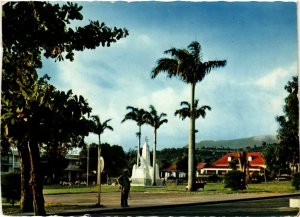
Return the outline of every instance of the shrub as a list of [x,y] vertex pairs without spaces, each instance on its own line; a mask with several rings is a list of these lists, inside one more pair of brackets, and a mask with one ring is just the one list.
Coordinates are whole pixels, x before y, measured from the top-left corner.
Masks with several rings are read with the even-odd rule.
[[294,175],[293,173],[292,180],[292,186],[295,187],[296,190],[299,190],[300,188],[300,173],[295,173]]
[[258,172],[254,172],[250,178],[251,179],[251,183],[262,183],[260,182],[264,181],[264,176],[259,174]]
[[220,180],[218,175],[215,174],[208,177],[208,182],[218,182]]
[[224,179],[224,187],[227,188],[231,188],[233,190],[239,190],[243,189],[243,185],[242,181],[243,177],[243,173],[240,171],[229,171],[229,172],[225,174]]
[[7,201],[11,201],[11,200],[15,201],[16,200],[20,200],[21,192],[21,180],[20,173],[10,173],[2,175],[1,176],[1,187],[2,197],[7,199]]

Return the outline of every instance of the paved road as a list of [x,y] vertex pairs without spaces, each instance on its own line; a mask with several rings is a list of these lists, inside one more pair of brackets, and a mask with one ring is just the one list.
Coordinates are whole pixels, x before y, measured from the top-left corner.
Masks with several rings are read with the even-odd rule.
[[[298,210],[294,208],[289,208],[289,198],[277,198],[273,199],[268,199],[247,201],[233,202],[220,203],[216,204],[204,205],[187,205],[174,207],[154,208],[148,208],[132,210],[130,209],[118,210],[107,212],[101,212],[100,216],[118,216],[122,215],[129,216],[294,216],[297,214]],[[99,216],[99,213],[94,213],[90,216]]]

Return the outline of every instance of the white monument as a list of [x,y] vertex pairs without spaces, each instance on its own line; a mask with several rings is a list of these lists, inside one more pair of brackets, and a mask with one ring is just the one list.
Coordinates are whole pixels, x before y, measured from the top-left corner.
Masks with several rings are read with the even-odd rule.
[[[150,153],[148,142],[146,137],[142,150],[142,156],[140,156],[140,165],[136,165],[136,164],[133,166],[131,179],[132,181],[131,185],[134,186],[150,186],[152,185],[153,175],[153,166],[151,166]],[[156,166],[156,184],[157,186],[162,185],[162,180],[160,179],[159,172],[159,167],[157,163]]]

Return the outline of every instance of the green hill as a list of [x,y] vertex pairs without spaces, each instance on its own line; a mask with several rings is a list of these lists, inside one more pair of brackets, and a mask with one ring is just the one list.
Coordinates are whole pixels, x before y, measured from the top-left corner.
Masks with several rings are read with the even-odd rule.
[[261,136],[257,136],[246,138],[235,139],[229,140],[204,140],[198,143],[196,143],[196,148],[209,147],[225,148],[236,149],[244,148],[248,147],[261,146],[263,142],[266,142],[268,144],[277,143],[279,142],[276,136],[272,135],[265,135]]

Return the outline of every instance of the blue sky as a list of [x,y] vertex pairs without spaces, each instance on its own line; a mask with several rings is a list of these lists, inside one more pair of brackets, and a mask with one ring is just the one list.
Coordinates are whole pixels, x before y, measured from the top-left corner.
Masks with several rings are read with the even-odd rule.
[[[190,101],[190,86],[177,79],[167,79],[165,73],[152,80],[149,74],[158,59],[165,56],[163,52],[173,47],[185,48],[193,41],[198,41],[202,47],[204,61],[213,60],[228,60],[225,68],[214,70],[201,82],[196,85],[196,98],[200,100],[200,105],[208,105],[212,107],[205,119],[197,119],[196,124],[197,132],[196,141],[207,140],[230,139],[262,135],[275,135],[278,127],[274,117],[282,114],[282,107],[287,94],[284,89],[285,84],[297,73],[297,44],[296,3],[287,2],[135,2],[80,2],[83,8],[84,21],[73,25],[83,25],[90,20],[98,20],[111,27],[126,27],[129,31],[129,36],[119,41],[108,48],[99,48],[76,53],[74,61],[55,62],[51,60],[44,59],[40,74],[48,73],[51,77],[51,82],[60,90],[72,89],[75,94],[83,95],[93,109],[93,115],[99,115],[102,120],[113,119],[110,123],[115,130],[103,132],[102,141],[123,146],[126,150],[137,147],[137,139],[135,135],[138,129],[134,121],[121,122],[127,112],[126,105],[147,109],[151,103],[160,113],[167,113],[169,122],[158,129],[158,149],[185,146],[188,142],[189,120],[183,121],[174,115],[175,110],[180,108],[180,101]],[[142,138],[148,137],[150,145],[153,144],[153,129],[148,126],[142,126]],[[98,142],[94,134],[85,139],[87,143]]]

